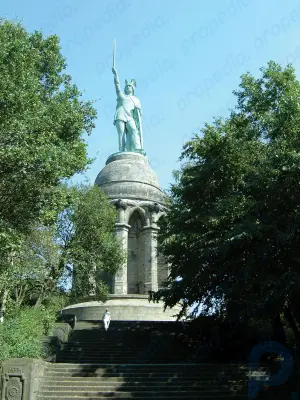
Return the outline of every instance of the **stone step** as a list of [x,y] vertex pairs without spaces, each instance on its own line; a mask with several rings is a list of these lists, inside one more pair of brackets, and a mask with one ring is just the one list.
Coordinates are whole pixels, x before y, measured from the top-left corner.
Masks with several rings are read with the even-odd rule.
[[123,363],[128,363],[128,362],[132,363],[136,362],[137,364],[141,361],[145,361],[145,359],[140,360],[136,360],[133,358],[129,358],[116,360],[116,358],[91,358],[81,357],[77,358],[71,357],[73,358],[64,358],[58,361],[59,364],[59,361],[65,362],[69,361],[73,363],[75,363],[77,362],[78,364],[92,362],[104,362],[106,363],[119,361],[121,365]]
[[[133,357],[117,357],[101,356],[103,357],[97,356],[88,356],[84,354],[75,356],[63,356],[59,358],[59,361],[64,363],[68,362],[87,363],[104,363],[106,364],[119,362],[121,364],[135,363],[139,364],[142,361],[144,361],[144,357],[140,356]],[[164,362],[164,360],[161,361]]]
[[79,385],[75,386],[63,385],[43,385],[40,389],[40,393],[51,392],[55,391],[58,392],[73,391],[79,392],[83,390],[93,391],[106,392],[111,392],[115,391],[128,392],[132,391],[139,392],[151,391],[160,392],[175,392],[179,391],[194,392],[196,391],[201,392],[209,391],[216,392],[214,391],[222,392],[235,391],[247,388],[248,386],[247,384],[243,385],[233,385],[231,386],[223,384],[224,385],[213,385],[211,384],[194,386],[184,385],[176,385],[172,384],[166,385],[145,385],[138,384],[134,385],[126,383],[122,385],[114,385],[96,384],[87,386]]
[[[156,321],[131,321],[111,320],[111,323],[109,329],[126,331],[127,330],[133,330],[137,331],[148,330],[156,330],[161,331],[161,328],[164,328],[164,331],[177,331],[181,333],[183,325],[179,325],[170,320],[168,325],[168,321],[160,321],[160,324]],[[84,321],[77,321],[75,329],[76,331],[84,329],[85,330],[90,330],[97,329],[103,326],[103,322],[99,320],[100,321],[90,321],[92,322]]]
[[102,348],[107,348],[113,350],[121,350],[123,349],[144,347],[144,345],[148,345],[155,344],[154,342],[152,343],[142,343],[144,344],[138,346],[137,343],[133,344],[134,343],[126,344],[127,343],[118,344],[114,343],[116,342],[110,343],[95,341],[95,343],[88,342],[86,343],[81,342],[75,343],[68,342],[61,347],[65,348],[76,347],[81,347],[89,349],[90,348],[97,348],[95,349]]
[[122,349],[116,350],[118,349],[112,349],[100,348],[98,349],[78,347],[80,346],[76,347],[64,348],[60,351],[63,353],[76,352],[83,352],[97,354],[104,353],[117,355],[141,353],[141,352],[145,353],[149,353],[151,351],[148,351],[147,347],[136,348],[128,349]]
[[[237,369],[246,370],[256,367],[250,365],[238,363],[239,364],[229,364],[195,363],[177,363],[151,364],[149,367],[149,364],[143,364],[135,365],[128,364],[124,365],[116,364],[104,364],[101,363],[97,364],[84,364],[83,367],[100,368],[107,369],[105,368],[126,369],[130,368],[139,369],[143,368],[148,369],[148,368],[155,369],[157,367],[161,369],[165,368],[172,369],[182,368],[189,369],[195,369],[216,370],[214,369],[223,370],[228,370]],[[64,366],[70,368],[79,368],[78,364],[73,365],[68,363],[62,364],[49,363],[46,368],[63,368]],[[259,369],[265,370],[267,368],[261,367]]]
[[[64,379],[60,380],[56,379],[54,380],[50,380],[44,379],[41,388],[65,387],[70,386],[75,388],[78,387],[88,386],[97,387],[108,387],[115,388],[124,385],[132,387],[149,387],[149,384],[153,386],[153,382],[149,380],[145,379],[124,380],[108,379],[101,381],[97,378],[93,380],[87,380],[84,378],[74,378],[76,379],[68,380]],[[222,382],[218,380],[212,380],[208,381],[196,380],[172,380],[166,381],[160,380],[156,380],[156,384],[155,387],[166,387],[172,385],[172,387],[180,388],[181,387],[210,387],[217,384],[219,388],[220,387],[241,387],[248,384],[248,380],[238,381],[226,380],[226,382]]]
[[[185,374],[200,376],[210,376],[214,374],[223,375],[243,375],[247,374],[252,375],[265,375],[269,372],[264,371],[234,370],[224,370],[220,369],[210,370],[191,368],[190,369],[182,367],[182,369],[176,368],[177,369],[169,368],[159,368],[159,364],[152,364],[156,366],[152,368],[151,364],[148,364],[147,368],[143,367],[139,368],[139,364],[136,364],[137,368],[134,368],[134,364],[130,364],[130,368],[115,367],[115,364],[109,364],[105,367],[96,366],[91,366],[91,364],[76,364],[72,363],[72,366],[68,367],[65,363],[60,364],[59,363],[53,367],[45,369],[45,372],[65,373],[86,372],[95,372],[105,374],[154,374],[159,375],[163,374],[168,375],[187,375]],[[61,364],[62,366],[60,369]]]
[[[61,379],[57,376],[49,376],[45,377],[44,382],[50,383],[59,381],[61,384],[72,379],[74,383],[89,380],[95,378],[95,382],[108,383],[113,382],[113,383],[117,382],[121,384],[125,382],[129,383],[132,382],[136,382],[156,384],[167,384],[171,383],[173,384],[177,383],[181,385],[185,384],[192,385],[211,383],[217,384],[229,382],[235,382],[239,384],[244,382],[248,382],[248,377],[241,377],[228,379],[214,378],[200,378],[176,378],[164,377],[160,378],[154,377],[147,378],[149,377],[134,376],[130,377],[126,376],[122,377],[109,376],[104,378],[99,376],[85,374],[78,376],[66,376],[61,378]],[[102,378],[101,382],[99,378]]]
[[[104,355],[92,355],[81,353],[77,354],[65,354],[59,355],[59,358],[62,362],[64,358],[65,359],[67,360],[64,362],[72,362],[71,359],[91,360],[90,363],[111,363],[111,362],[115,363],[117,362],[121,364],[131,363],[135,363],[144,358],[149,358],[149,356],[142,354],[128,356],[124,356]],[[164,361],[163,358],[162,361]],[[84,363],[84,361],[81,362]]]
[[[116,363],[106,363],[108,367],[91,367],[92,364],[88,363],[73,363],[71,368],[65,367],[66,363],[57,363],[55,368],[46,369],[46,371],[55,371],[60,373],[62,371],[81,372],[79,371],[91,372],[116,373],[154,373],[161,374],[159,373],[176,374],[197,374],[197,376],[202,375],[220,374],[224,375],[231,374],[235,374],[239,375],[244,374],[260,374],[262,375],[268,373],[268,371],[261,371],[239,370],[230,370],[214,369],[208,370],[204,369],[190,368],[190,369],[182,367],[182,369],[178,368],[159,368],[159,364],[152,364],[156,366],[153,368],[151,364],[148,364],[148,368],[139,368],[137,367],[141,364],[135,363],[137,364],[131,363],[130,364],[130,368],[121,368],[115,367]],[[63,368],[59,368],[60,365],[63,365]],[[119,364],[122,365],[129,365],[129,364]],[[76,364],[79,366],[76,368]],[[137,368],[134,368],[135,364]],[[160,365],[164,365],[163,363]]]
[[[96,373],[100,375],[106,376],[110,375],[115,376],[129,376],[133,375],[146,376],[171,376],[186,377],[184,376],[193,377],[205,377],[222,376],[226,377],[231,376],[261,376],[268,375],[268,372],[264,371],[228,371],[216,370],[218,371],[184,370],[150,369],[152,368],[146,369],[133,369],[134,364],[131,364],[132,368],[96,368],[84,367],[78,363],[78,368],[73,368],[77,365],[72,363],[73,367],[72,368],[63,368],[45,369],[45,375],[54,373],[62,375],[66,373]],[[58,366],[61,364],[55,364]]]
[[118,355],[127,354],[128,354],[149,353],[148,349],[144,347],[131,349],[114,349],[98,348],[100,349],[86,348],[81,347],[77,347],[61,348],[61,353],[82,352],[97,354],[104,354],[102,353]]
[[149,346],[138,346],[132,347],[134,346],[114,347],[109,347],[105,345],[97,346],[70,345],[66,345],[61,347],[61,350],[64,351],[80,350],[89,351],[103,351],[112,352],[117,354],[121,352],[131,352],[136,351],[147,350]]
[[92,347],[99,347],[120,348],[127,348],[125,347],[134,348],[138,347],[151,346],[161,344],[165,345],[166,344],[170,345],[170,344],[174,345],[171,343],[165,343],[161,341],[157,340],[149,341],[131,341],[127,343],[122,341],[119,341],[118,339],[110,342],[98,340],[85,342],[78,340],[77,343],[72,342],[68,342],[67,345],[77,346]]
[[73,335],[69,338],[73,342],[79,341],[83,342],[87,342],[86,343],[90,341],[94,342],[98,342],[117,343],[115,342],[124,343],[132,343],[132,340],[136,340],[137,342],[142,343],[148,342],[152,340],[168,340],[166,339],[170,337],[162,338],[158,336],[147,336],[143,335],[142,337],[135,336],[137,337],[129,337],[127,338],[122,335],[119,336],[115,335],[104,336],[100,335],[97,331],[93,335],[89,335],[83,334],[77,335],[71,334]]
[[[167,374],[162,375],[156,374],[157,375],[151,374],[121,374],[116,376],[116,374],[103,374],[99,373],[79,372],[71,373],[66,373],[62,376],[58,373],[49,373],[45,375],[45,379],[54,380],[52,379],[57,379],[61,380],[73,378],[101,378],[106,380],[110,379],[115,379],[120,381],[129,380],[166,381],[177,381],[184,382],[188,381],[192,382],[197,381],[225,381],[229,380],[236,381],[244,381],[249,379],[248,375],[235,376],[229,375],[231,376],[211,376],[213,375],[189,376],[185,375],[179,376],[178,375],[174,376]],[[254,378],[258,380],[265,377],[261,375]]]
[[112,348],[108,348],[104,347],[94,348],[92,347],[88,348],[80,346],[71,346],[67,347],[63,347],[61,348],[61,352],[67,352],[82,351],[92,353],[90,352],[97,353],[104,353],[120,355],[123,354],[130,354],[143,352],[144,353],[154,353],[159,354],[160,351],[162,355],[163,353],[158,346],[156,350],[156,348],[150,348],[147,346],[138,347],[134,348],[118,348],[120,349]]
[[107,378],[110,377],[122,378],[129,377],[136,377],[145,379],[152,378],[161,378],[200,379],[207,379],[205,378],[214,379],[228,379],[232,378],[234,380],[248,378],[248,376],[257,377],[262,377],[268,375],[268,373],[262,373],[252,374],[248,372],[242,373],[231,374],[225,373],[194,373],[190,371],[183,372],[153,371],[107,371],[84,369],[79,370],[49,370],[44,372],[44,377],[50,377],[55,376],[62,379],[65,375],[68,379],[73,376],[76,377],[81,374],[90,374],[91,376]]
[[[180,396],[185,399],[188,394],[189,397],[194,396],[199,398],[200,395],[209,396],[216,395],[218,396],[226,394],[235,393],[228,390],[221,392],[218,388],[211,390],[192,390],[187,393],[186,390],[168,390],[164,391],[158,390],[151,390],[147,389],[143,391],[141,390],[131,391],[127,391],[103,390],[75,390],[63,390],[58,392],[57,390],[40,391],[39,395],[47,396],[51,395],[64,396],[70,396],[74,395],[83,397],[87,395],[90,397],[102,396],[111,397],[110,394],[113,394],[113,398],[134,397],[138,396],[146,398],[153,397],[157,397],[159,394],[162,398],[162,395],[167,396]],[[245,389],[245,395],[247,392]]]
[[[109,345],[108,346],[105,342],[101,343],[98,342],[94,344],[90,343],[86,344],[81,343],[75,344],[71,344],[69,343],[62,345],[61,349],[72,349],[81,348],[87,350],[97,350],[106,349],[110,351],[125,351],[123,350],[133,351],[141,349],[146,349],[150,351],[151,351],[162,348],[167,348],[167,345],[164,344],[159,342],[147,343],[141,343],[143,344],[136,343],[133,345],[132,343],[127,345],[128,344],[120,345],[116,346],[115,344]],[[173,349],[173,347],[169,346],[168,345],[168,349]]]
[[131,348],[140,347],[152,345],[159,342],[158,340],[153,342],[147,341],[139,341],[133,342],[131,341],[127,343],[122,341],[117,344],[116,340],[114,340],[110,342],[103,340],[104,341],[99,340],[89,341],[84,342],[80,340],[79,340],[75,342],[68,342],[63,346],[74,346],[95,347],[102,347],[104,346],[110,348],[124,348],[129,347]]
[[178,368],[172,368],[172,366],[165,366],[165,364],[149,364],[141,366],[141,364],[121,364],[119,365],[107,363],[105,366],[96,364],[84,363],[80,364],[74,363],[58,363],[45,369],[45,371],[55,371],[60,373],[64,371],[76,372],[81,371],[91,372],[116,373],[153,373],[182,374],[191,373],[199,375],[200,374],[209,375],[214,373],[223,374],[238,374],[238,375],[247,373],[256,374],[264,374],[268,371],[262,370],[251,371],[247,369],[242,370],[234,369],[224,369],[218,368],[214,369],[196,368],[198,367],[190,368],[184,366],[184,365]]
[[[171,358],[182,350],[174,332],[179,332],[183,325],[177,331],[173,322],[164,324],[154,322],[141,323],[120,321],[112,322],[108,332],[104,332],[101,320],[100,323],[78,322],[69,342],[62,345],[58,364],[48,364],[45,370],[37,400],[63,400],[136,399],[144,400],[152,398],[159,400],[176,399],[181,400],[212,399],[227,400],[232,399],[237,400],[248,399],[248,378],[250,374],[255,374],[258,380],[266,375],[266,369],[261,369],[250,373],[247,364],[205,364],[182,362],[165,363]],[[150,364],[147,360],[155,360],[155,363]],[[178,359],[183,355],[180,352]]]
[[[80,335],[74,335],[74,334],[70,337],[70,341],[71,343],[78,342],[89,343],[90,341],[95,342],[104,342],[114,344],[112,343],[117,343],[124,344],[128,343],[132,344],[132,340],[134,340],[140,343],[143,343],[148,342],[152,340],[156,340],[160,339],[162,340],[166,340],[166,337],[165,339],[158,337],[160,336],[148,337],[129,337],[127,338],[123,336],[118,337],[108,336],[104,337],[98,334],[99,333],[95,333],[92,335],[88,335],[84,334]],[[118,342],[116,342],[116,339],[118,339]]]
[[103,357],[99,358],[100,357],[95,358],[83,357],[71,357],[69,358],[63,358],[59,360],[62,362],[69,362],[81,364],[82,363],[89,363],[94,362],[96,363],[103,362],[107,363],[119,361],[121,363],[119,364],[126,363],[137,363],[137,364],[141,361],[145,361],[144,357],[142,360],[138,359],[130,358],[119,358],[117,361],[116,358]]
[[97,356],[97,355],[101,356],[105,355],[118,356],[132,356],[142,354],[147,354],[147,352],[143,349],[139,351],[128,351],[112,352],[104,350],[100,351],[96,351],[90,350],[86,351],[82,349],[74,349],[69,351],[65,350],[62,350],[60,354],[66,355],[70,354],[71,355],[81,354],[88,355],[93,355]]
[[123,358],[128,358],[145,356],[148,354],[144,352],[136,352],[116,354],[107,352],[93,352],[95,353],[82,351],[78,350],[80,351],[64,352],[60,353],[60,358],[63,357],[75,357],[79,356],[94,357],[106,357],[122,359]]
[[99,337],[94,336],[96,337],[86,338],[85,336],[85,339],[77,337],[70,337],[71,341],[67,343],[79,343],[90,344],[88,343],[98,344],[96,343],[102,344],[104,343],[108,345],[114,346],[118,345],[119,346],[129,345],[134,346],[138,344],[142,344],[143,345],[149,343],[153,341],[159,341],[156,338],[152,339],[143,338],[143,339],[134,338],[130,338],[130,340],[124,340],[124,338],[113,338],[108,340],[107,338],[102,339]]
[[103,368],[105,369],[98,368],[82,367],[82,364],[78,363],[79,368],[49,369],[45,371],[46,374],[51,373],[61,374],[68,373],[79,373],[83,372],[88,373],[94,373],[106,375],[110,374],[113,375],[130,375],[139,374],[137,375],[159,376],[163,375],[168,376],[193,376],[197,377],[212,376],[242,376],[246,375],[253,376],[263,376],[269,373],[265,371],[226,371],[218,370],[214,371],[196,370],[177,370],[157,369],[157,370],[149,368],[150,369],[123,369]]
[[[180,345],[172,331],[174,324],[170,325],[170,332],[161,335],[158,331],[166,329],[167,325],[152,323],[139,324],[135,323],[112,323],[108,332],[103,331],[102,323],[91,324],[79,322],[68,343],[62,345],[60,354],[59,363],[48,365],[45,369],[45,373],[37,400],[63,400],[136,399],[144,400],[152,398],[159,400],[176,399],[181,400],[212,399],[227,400],[231,399],[240,400],[248,400],[248,391],[249,367],[245,364],[205,364],[182,362],[166,363],[166,358],[175,355]],[[266,369],[261,369],[254,372],[258,380],[266,375]],[[149,363],[148,359],[156,360],[154,364]]]
[[[114,363],[114,365],[117,361],[119,364],[124,364],[133,363],[131,364],[140,363],[145,357],[147,361],[147,356],[145,355],[127,356],[122,357],[122,356],[115,357],[115,356],[104,355],[100,356],[96,355],[92,356],[93,355],[79,354],[75,354],[71,355],[62,355],[58,358],[63,362],[69,362],[72,363],[72,359],[75,359],[74,363],[78,363],[78,359],[80,359],[83,361],[80,363],[107,363],[105,364]],[[84,360],[91,360],[85,362]],[[66,359],[66,361],[63,361],[63,359]],[[162,358],[162,362],[164,361]]]
[[136,360],[133,358],[129,358],[116,360],[115,358],[104,358],[106,357],[100,358],[90,358],[82,357],[74,358],[76,357],[73,357],[69,358],[64,358],[59,361],[65,362],[69,361],[73,363],[75,363],[77,362],[78,364],[90,362],[104,362],[106,363],[119,361],[121,363],[128,363],[128,362],[132,363],[136,362],[138,364],[140,360]]
[[71,347],[75,347],[94,348],[108,348],[113,350],[130,349],[153,346],[164,345],[162,342],[158,341],[149,342],[129,343],[122,343],[117,345],[116,342],[108,343],[104,341],[95,341],[94,343],[90,342],[85,343],[81,342],[76,343],[72,343],[68,342],[62,346],[67,348]]
[[[200,399],[199,394],[186,396],[186,394],[180,395],[176,395],[166,396],[164,393],[161,397],[159,394],[155,394],[155,400],[196,400],[194,399],[203,400],[248,400],[248,394],[225,394],[210,394],[206,395],[202,393]],[[52,395],[54,394],[46,395],[37,395],[37,400],[55,400],[59,399],[66,400],[107,400],[108,398],[113,399],[120,398],[120,396],[113,394],[102,396],[104,395],[97,395],[92,397],[88,392],[85,396],[71,395],[72,396],[59,395]],[[126,399],[145,400],[145,396],[140,396],[135,394],[130,393],[125,396],[126,397],[122,396],[122,399]],[[150,398],[148,395],[148,399]]]
[[60,351],[71,351],[78,350],[90,352],[99,352],[104,351],[116,354],[121,354],[124,352],[130,353],[130,352],[149,351],[149,347],[148,345],[131,347],[128,346],[116,348],[117,347],[108,347],[104,345],[98,346],[85,346],[79,345],[73,346],[75,345],[69,346],[70,345],[66,346],[62,346]]
[[126,340],[123,338],[118,338],[118,341],[114,338],[111,339],[98,337],[99,336],[95,336],[88,338],[81,338],[72,336],[69,341],[68,344],[85,344],[87,345],[91,343],[94,344],[104,344],[104,343],[111,346],[119,346],[132,345],[149,343],[153,341],[158,341],[158,339],[156,338],[150,339],[145,338],[141,339],[133,338]]
[[63,357],[75,357],[79,356],[94,357],[106,357],[122,359],[145,356],[148,354],[144,352],[133,352],[125,354],[120,353],[122,354],[103,353],[105,352],[99,353],[95,352],[95,353],[80,351],[73,351],[71,352],[64,352],[60,353],[60,358]]

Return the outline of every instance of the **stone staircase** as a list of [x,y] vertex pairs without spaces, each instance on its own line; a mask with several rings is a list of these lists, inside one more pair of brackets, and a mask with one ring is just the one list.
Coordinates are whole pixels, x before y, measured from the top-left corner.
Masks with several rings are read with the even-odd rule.
[[[236,365],[229,368],[209,365],[175,365],[155,365],[137,364],[115,365],[80,364],[63,364],[51,365],[46,369],[44,379],[37,399],[63,399],[67,400],[76,399],[130,399],[135,398],[146,399],[150,398],[163,399],[228,399],[235,395],[235,399],[247,399],[247,377],[244,370],[239,372]],[[229,379],[234,375],[234,380]]]
[[166,363],[166,359],[170,362],[182,361],[184,358],[184,353],[183,349],[178,348],[178,341],[176,341],[176,334],[182,330],[182,325],[171,322],[142,322],[114,321],[107,332],[103,329],[102,324],[82,321],[77,324],[76,329],[68,342],[61,349],[58,362],[71,363],[122,364],[139,363]]
[[[37,396],[37,400],[112,399],[145,399],[154,398],[158,400],[165,399],[217,399],[221,400],[230,399],[248,399],[248,368],[241,365],[202,364],[188,363],[182,359],[182,354],[174,337],[174,330],[182,328],[172,322],[164,324],[148,323],[141,323],[114,321],[106,333],[100,324],[84,322],[79,322],[70,340],[62,349],[57,363],[47,365]],[[260,377],[265,372],[261,371],[257,373]]]

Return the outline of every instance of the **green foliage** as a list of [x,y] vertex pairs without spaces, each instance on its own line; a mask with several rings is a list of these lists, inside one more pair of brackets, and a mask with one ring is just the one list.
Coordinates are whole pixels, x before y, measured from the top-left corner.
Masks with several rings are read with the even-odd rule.
[[185,145],[182,155],[183,166],[177,173],[177,181],[171,188],[172,205],[162,227],[161,249],[171,266],[171,273],[165,288],[156,294],[156,298],[163,298],[170,307],[183,298],[183,311],[193,304],[202,302],[207,312],[217,300],[219,311],[241,318],[255,317],[256,319],[272,317],[283,311],[284,307],[299,304],[300,277],[299,273],[300,243],[300,196],[299,181],[300,159],[300,137],[299,133],[300,119],[300,85],[291,66],[284,68],[271,61],[266,68],[262,68],[262,76],[256,79],[248,73],[242,76],[240,89],[235,92],[238,104],[227,119],[216,119],[212,125],[206,124],[202,131],[202,136],[197,135]]
[[110,202],[105,193],[96,186],[82,186],[70,188],[70,207],[61,214],[58,224],[58,236],[64,250],[62,258],[65,268],[69,268],[73,274],[73,289],[72,293],[74,298],[78,299],[86,296],[93,292],[98,299],[105,299],[108,293],[108,288],[101,279],[103,271],[113,275],[122,264],[125,256],[122,251],[119,241],[115,235],[115,224],[117,216],[115,208]]
[[40,305],[44,299],[52,293],[55,289],[57,278],[59,274],[60,249],[58,245],[54,240],[54,231],[53,227],[47,227],[37,226],[27,233],[20,236],[19,246],[10,255],[10,263],[8,268],[1,271],[0,292],[9,291],[9,295],[7,299],[6,310],[8,312],[14,309],[18,309],[23,304],[33,304]]
[[70,75],[65,73],[66,61],[60,52],[59,38],[54,35],[44,38],[41,32],[28,33],[19,23],[0,20],[0,73],[1,77],[0,88],[0,183],[0,213],[3,220],[13,226],[25,228],[33,219],[40,218],[52,221],[56,216],[55,211],[59,210],[65,199],[58,185],[61,179],[68,178],[74,174],[83,171],[89,162],[86,151],[86,144],[81,136],[85,132],[90,133],[93,127],[96,114],[91,103],[81,100],[81,93],[76,85],[72,84]]
[[[62,295],[71,270],[74,274],[73,300],[90,293],[94,285],[97,298],[105,298],[109,290],[101,280],[102,271],[114,273],[121,264],[124,256],[114,233],[116,211],[107,198],[99,189],[90,187],[70,188],[62,183],[75,174],[84,171],[92,161],[87,156],[87,150],[83,135],[91,133],[97,113],[90,102],[82,100],[82,94],[66,72],[66,61],[61,53],[58,36],[52,35],[45,38],[41,32],[29,33],[18,23],[0,19],[0,237],[0,311],[5,314],[4,323],[0,325],[0,360],[10,357],[40,357],[42,353],[40,341],[42,335],[49,333],[55,318],[55,313],[70,301],[70,296]],[[24,305],[34,307],[24,309]]]
[[41,341],[42,336],[49,334],[54,322],[54,313],[46,310],[29,308],[24,308],[9,316],[0,326],[0,362],[8,358],[19,358],[23,357],[36,358],[43,358],[43,353]]
[[55,35],[44,37],[41,32],[28,33],[20,23],[0,19],[0,220],[0,302],[11,300],[7,293],[12,293],[18,307],[26,298],[28,292],[33,291],[39,294],[38,303],[43,300],[45,292],[51,291],[48,286],[56,282],[60,273],[58,247],[53,240],[53,231],[49,227],[54,225],[58,215],[68,204],[68,189],[61,183],[66,179],[85,170],[91,161],[87,156],[87,150],[83,135],[91,133],[97,113],[90,101],[84,101],[80,91],[66,71],[66,61],[61,53],[59,38]]
[[93,294],[97,299],[106,300],[110,288],[103,282],[103,273],[114,274],[123,262],[124,256],[119,242],[115,235],[116,211],[105,194],[99,188],[82,185],[78,187],[71,187],[67,189],[68,197],[68,206],[59,216],[54,226],[34,226],[26,235],[20,233],[18,247],[15,246],[14,251],[9,253],[9,263],[6,269],[1,270],[0,290],[4,295],[7,290],[5,309],[8,314],[24,305],[31,305],[37,308],[45,304],[48,308],[53,298],[57,299],[57,291],[64,292],[70,285],[70,280],[73,279],[72,296],[66,299],[62,297],[63,307],[67,302],[79,300]]
[[57,291],[53,293],[51,297],[47,298],[43,303],[43,307],[47,310],[53,314],[54,314],[59,311],[67,305],[69,300],[69,296],[65,293],[58,290],[55,290]]

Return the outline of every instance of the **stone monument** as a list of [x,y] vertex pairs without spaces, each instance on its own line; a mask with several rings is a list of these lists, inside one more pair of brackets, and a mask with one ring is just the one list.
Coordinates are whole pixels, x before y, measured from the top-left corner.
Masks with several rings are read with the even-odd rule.
[[114,276],[102,276],[110,288],[109,300],[104,304],[94,301],[71,306],[63,310],[64,313],[75,313],[79,319],[101,319],[104,309],[108,308],[112,315],[112,320],[175,320],[174,315],[178,313],[179,307],[163,311],[163,304],[149,302],[149,293],[159,289],[168,275],[168,267],[162,256],[158,255],[157,248],[158,220],[166,215],[165,196],[159,185],[157,177],[151,167],[144,151],[142,125],[141,103],[135,95],[136,80],[127,81],[126,79],[124,93],[121,89],[115,63],[115,49],[114,47],[113,65],[112,69],[117,97],[117,103],[114,124],[117,128],[119,151],[108,157],[105,167],[99,172],[95,182],[107,195],[118,211],[118,219],[116,225],[116,233],[127,255],[127,259]]

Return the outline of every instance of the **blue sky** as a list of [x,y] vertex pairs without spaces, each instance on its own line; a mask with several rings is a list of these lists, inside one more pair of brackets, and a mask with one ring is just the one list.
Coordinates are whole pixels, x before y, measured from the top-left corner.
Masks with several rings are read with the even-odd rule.
[[[50,1],[32,0],[0,0],[0,15],[9,19],[22,18],[24,26],[31,31],[40,29],[47,35],[55,33],[60,37],[63,55],[67,58],[68,70],[74,81],[84,93],[84,98],[92,100],[99,99],[96,104],[98,118],[93,135],[87,138],[90,157],[97,158],[85,176],[89,181],[93,182],[109,155],[118,150],[116,130],[112,123],[115,109],[115,94],[111,69],[113,40],[117,39],[117,69],[122,83],[127,79],[135,78],[137,82],[136,96],[141,100],[144,119],[144,146],[151,164],[158,176],[161,186],[166,190],[172,181],[172,171],[179,167],[178,160],[183,144],[207,122],[211,122],[214,116],[226,116],[229,108],[234,106],[235,99],[231,92],[238,87],[241,74],[248,71],[257,76],[260,68],[271,59],[282,64],[291,62],[299,75],[300,67],[300,0],[212,0],[208,1],[198,0],[54,0]],[[75,181],[82,181],[86,178],[80,175]]]

